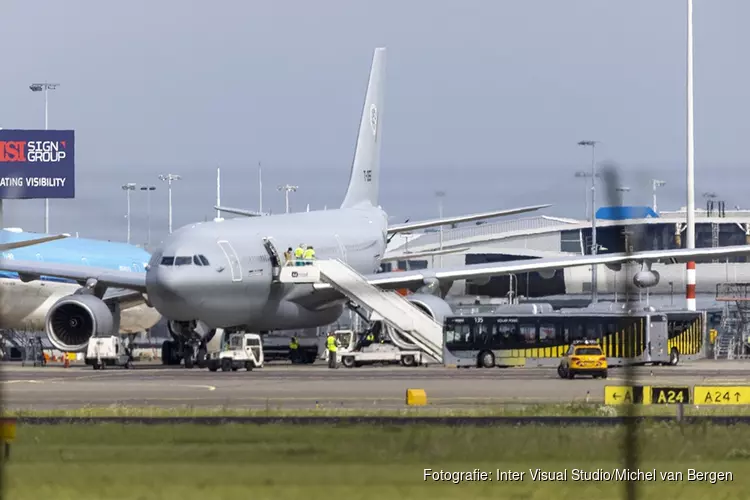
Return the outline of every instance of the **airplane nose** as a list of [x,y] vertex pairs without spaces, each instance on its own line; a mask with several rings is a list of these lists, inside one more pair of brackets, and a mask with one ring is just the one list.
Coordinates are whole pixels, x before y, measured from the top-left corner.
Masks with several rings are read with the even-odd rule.
[[[174,268],[157,265],[149,267],[146,273],[146,287],[150,303],[164,316],[170,319],[177,320],[182,320],[184,315],[190,311],[187,302],[181,295],[177,276]],[[193,318],[186,318],[185,321]]]

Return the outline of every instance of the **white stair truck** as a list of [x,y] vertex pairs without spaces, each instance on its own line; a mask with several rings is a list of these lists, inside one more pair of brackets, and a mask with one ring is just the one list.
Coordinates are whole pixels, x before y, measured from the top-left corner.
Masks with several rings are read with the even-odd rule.
[[264,357],[261,338],[259,334],[240,332],[227,334],[222,334],[218,342],[209,342],[206,364],[210,371],[216,372],[220,367],[223,372],[236,371],[241,368],[251,371],[264,365]]
[[89,340],[85,357],[85,364],[93,366],[93,370],[103,369],[107,366],[122,366],[127,369],[132,367],[132,356],[130,351],[126,346],[121,336],[117,335],[103,337],[93,337]]

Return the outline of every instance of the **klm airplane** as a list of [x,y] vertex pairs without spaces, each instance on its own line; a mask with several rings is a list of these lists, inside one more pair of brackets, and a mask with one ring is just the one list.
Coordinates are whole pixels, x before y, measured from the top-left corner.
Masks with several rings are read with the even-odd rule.
[[[17,229],[2,229],[0,233],[0,261],[33,261],[51,264],[76,264],[120,272],[143,273],[151,255],[142,249],[128,244],[87,239],[69,238],[64,235],[43,235],[25,232]],[[23,280],[16,272],[0,271],[0,329],[10,329],[34,331],[43,331],[47,329],[47,314],[53,304],[63,297],[73,294],[82,287],[74,280],[42,275],[35,281]],[[119,332],[125,334],[136,333],[152,327],[161,319],[160,314],[146,304],[143,295],[125,290],[109,289],[103,298],[110,309],[119,312]],[[73,317],[67,321],[86,323],[86,316]]]

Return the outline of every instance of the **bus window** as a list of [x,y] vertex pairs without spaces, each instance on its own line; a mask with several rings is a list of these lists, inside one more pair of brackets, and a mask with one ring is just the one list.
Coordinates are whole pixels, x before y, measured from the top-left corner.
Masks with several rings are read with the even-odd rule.
[[466,344],[471,342],[471,327],[467,324],[456,324],[448,326],[446,330],[446,348],[466,346]]
[[597,320],[593,319],[586,323],[586,331],[585,338],[591,340],[597,340],[601,338],[601,325]]
[[494,349],[508,348],[516,343],[516,339],[517,335],[516,331],[517,325],[512,323],[498,323],[493,327],[492,338],[492,345]]
[[564,337],[566,343],[575,341],[576,340],[582,340],[586,338],[585,335],[586,334],[583,323],[580,322],[580,320],[573,319],[569,319],[565,321],[564,328]]
[[521,338],[521,341],[527,344],[536,344],[536,323],[520,323],[519,326],[519,334]]
[[557,325],[550,323],[541,323],[539,329],[539,343],[542,344],[552,345],[556,344],[557,338]]
[[473,342],[480,346],[485,346],[491,344],[491,336],[489,332],[488,325],[485,323],[475,323],[474,327],[472,332],[474,337]]

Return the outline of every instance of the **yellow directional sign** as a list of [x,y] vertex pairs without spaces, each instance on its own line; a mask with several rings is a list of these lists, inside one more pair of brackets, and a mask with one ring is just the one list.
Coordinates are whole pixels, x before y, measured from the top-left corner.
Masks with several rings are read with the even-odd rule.
[[15,439],[16,435],[16,423],[15,419],[0,419],[0,440],[7,442],[11,442]]
[[694,404],[699,405],[746,405],[750,404],[750,386],[694,386]]
[[651,404],[677,404],[681,403],[686,404],[690,403],[690,391],[689,387],[655,387],[651,387]]
[[633,392],[632,387],[620,386],[605,386],[604,397],[606,405],[611,405],[633,403]]
[[635,386],[631,387],[627,386],[607,386],[605,386],[605,393],[604,397],[606,405],[614,405],[623,404],[642,403],[643,397],[643,386]]

